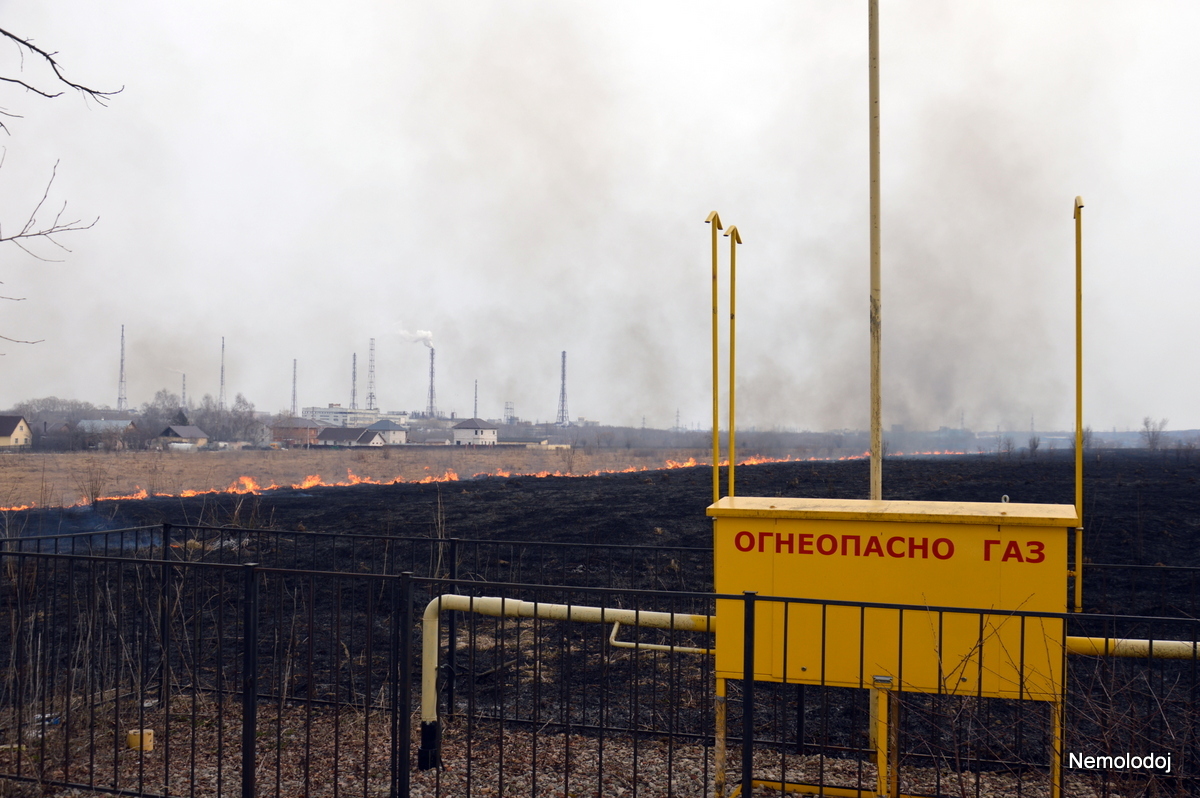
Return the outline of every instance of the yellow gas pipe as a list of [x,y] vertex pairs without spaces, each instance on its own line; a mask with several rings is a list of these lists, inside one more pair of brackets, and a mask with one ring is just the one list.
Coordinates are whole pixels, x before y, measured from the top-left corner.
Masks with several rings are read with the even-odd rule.
[[723,229],[718,212],[713,210],[708,216],[705,222],[711,225],[712,301],[712,456],[713,503],[720,499],[719,490],[719,354],[718,332],[719,328],[718,313],[718,231]]
[[730,302],[729,369],[730,373],[729,392],[730,403],[729,412],[729,437],[728,496],[735,497],[735,467],[736,453],[735,432],[736,350],[736,320],[735,316],[736,300],[736,256],[737,246],[743,242],[735,224],[724,235],[730,238]]
[[1076,527],[1075,544],[1074,572],[1075,576],[1073,609],[1077,612],[1082,611],[1083,534],[1084,527],[1082,510],[1083,498],[1083,460],[1082,365],[1083,361],[1082,342],[1082,210],[1084,206],[1082,197],[1076,196],[1074,205],[1076,272],[1076,411],[1075,425],[1076,429],[1075,454],[1075,507],[1080,526]]
[[[495,597],[479,597],[449,594],[431,599],[422,615],[421,744],[417,763],[422,770],[440,765],[440,725],[437,712],[437,681],[439,653],[439,613],[449,610],[469,612],[486,616],[528,618],[582,622],[622,624],[641,627],[683,631],[714,632],[716,627],[715,616],[533,602]],[[708,649],[617,642],[617,646],[683,653],[713,653]]]

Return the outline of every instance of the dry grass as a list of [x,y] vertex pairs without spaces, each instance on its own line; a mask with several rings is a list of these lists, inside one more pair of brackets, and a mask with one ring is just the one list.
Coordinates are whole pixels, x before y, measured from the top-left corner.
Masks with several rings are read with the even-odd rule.
[[[708,798],[714,794],[715,765],[712,748],[660,738],[635,740],[622,734],[601,738],[576,734],[537,733],[528,728],[504,728],[485,722],[475,724],[469,741],[463,718],[445,728],[441,769],[411,772],[414,798],[629,796],[648,798]],[[28,738],[22,752],[24,775],[94,784],[97,789],[58,789],[9,783],[0,795],[76,798],[106,794],[109,790],[181,795],[237,794],[240,787],[240,713],[236,702],[182,694],[173,700],[169,720],[159,708],[145,710],[139,720],[144,728],[158,729],[153,753],[125,749],[122,733],[136,721],[132,713],[120,724],[107,713],[75,723],[72,738],[65,738],[62,726]],[[317,709],[297,705],[260,707],[256,778],[259,795],[388,796],[391,738],[387,712],[375,710],[368,715],[357,709]],[[927,795],[1048,798],[1050,785],[1046,772],[961,774],[924,768],[906,768],[901,789]],[[762,749],[756,757],[755,778],[869,788],[874,784],[875,768],[867,761],[783,755]],[[1122,797],[1145,794],[1145,783],[1105,785],[1090,774],[1068,773],[1065,793],[1076,798]],[[727,789],[736,788],[740,774],[739,748],[733,746],[727,764]],[[0,770],[15,772],[16,751],[0,750]],[[420,733],[414,721],[409,727],[414,750]],[[783,795],[762,786],[754,795]],[[62,755],[69,749],[70,765]]]
[[700,450],[640,450],[636,449],[548,450],[501,447],[494,450],[420,447],[365,451],[343,450],[242,451],[178,453],[130,452],[23,453],[0,455],[0,509],[25,506],[56,507],[88,502],[96,497],[125,496],[144,490],[151,494],[178,495],[186,490],[201,491],[223,490],[236,485],[241,477],[248,477],[258,486],[293,486],[316,474],[326,483],[350,483],[356,479],[389,483],[398,479],[411,482],[452,473],[463,479],[482,473],[534,474],[541,472],[582,475],[602,471],[664,468],[668,460],[685,461],[690,457],[706,458]]

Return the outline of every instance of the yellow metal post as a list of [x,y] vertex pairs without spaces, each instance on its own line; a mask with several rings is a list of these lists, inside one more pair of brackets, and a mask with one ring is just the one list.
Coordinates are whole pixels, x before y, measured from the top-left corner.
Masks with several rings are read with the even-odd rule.
[[[1051,781],[1050,790],[1050,798],[1062,798],[1062,765],[1063,743],[1063,714],[1064,704],[1060,702],[1050,704],[1052,715],[1051,757],[1050,777]],[[1065,683],[1062,689],[1065,696]]]
[[1082,574],[1083,570],[1082,551],[1083,519],[1082,513],[1083,493],[1083,422],[1082,399],[1083,360],[1082,343],[1082,210],[1084,206],[1082,198],[1077,196],[1074,203],[1076,272],[1076,414],[1075,424],[1076,430],[1075,463],[1075,503],[1076,513],[1079,519],[1079,526],[1076,530],[1076,545],[1074,595],[1074,607],[1077,612],[1082,610]]
[[869,72],[870,220],[870,366],[871,370],[870,433],[870,499],[878,501],[882,499],[882,464],[881,379],[880,353],[881,345],[881,290],[880,281],[881,259],[880,200],[879,44],[878,35],[878,0],[868,0],[869,20]]
[[877,795],[882,796],[899,796],[899,780],[896,773],[897,746],[898,740],[894,726],[894,710],[896,701],[892,691],[892,682],[890,677],[875,676],[870,691],[871,700],[870,739],[875,749],[877,770]]
[[736,348],[736,320],[735,316],[736,300],[736,249],[742,240],[735,224],[724,235],[731,238],[730,251],[730,302],[729,365],[730,375],[729,392],[730,396],[729,419],[729,435],[728,496],[735,497],[735,465],[736,453],[735,432]]
[[713,503],[720,499],[719,488],[719,395],[718,306],[718,231],[723,229],[718,213],[713,210],[706,219],[706,223],[710,224],[711,238],[711,252],[712,268],[711,272],[712,316],[712,456]]

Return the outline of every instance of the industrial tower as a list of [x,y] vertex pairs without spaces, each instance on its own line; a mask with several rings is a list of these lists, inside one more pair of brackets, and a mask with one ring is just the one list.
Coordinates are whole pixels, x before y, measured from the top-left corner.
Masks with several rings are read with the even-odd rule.
[[431,418],[435,418],[437,414],[435,396],[435,349],[430,346],[430,374],[428,398],[427,417]]
[[350,404],[350,410],[357,410],[357,390],[356,386],[357,382],[357,370],[356,353],[352,353],[352,388]]
[[566,352],[562,350],[561,357],[561,384],[556,425],[562,427],[570,426],[567,404],[566,377]]
[[120,352],[120,363],[117,410],[122,411],[127,410],[126,376],[125,369],[125,344],[124,325],[121,325]]
[[221,343],[220,386],[218,404],[220,410],[225,410],[226,406],[225,373],[225,339],[222,335]]
[[376,410],[375,381],[375,339],[371,337],[369,349],[368,382],[367,387],[367,410]]
[[293,359],[293,381],[292,388],[291,411],[291,417],[295,419],[298,415],[297,398],[296,384],[297,382],[297,360]]

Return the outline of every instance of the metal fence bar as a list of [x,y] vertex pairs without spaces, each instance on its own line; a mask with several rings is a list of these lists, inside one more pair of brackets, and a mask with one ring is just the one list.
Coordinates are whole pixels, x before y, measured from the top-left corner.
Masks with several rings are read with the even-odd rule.
[[[637,557],[622,563],[612,588],[498,583],[335,570],[285,569],[186,557],[190,549],[169,545],[178,529],[152,541],[153,557],[124,556],[114,537],[109,556],[79,548],[0,552],[0,647],[8,660],[0,671],[0,781],[29,780],[116,794],[229,795],[240,777],[242,794],[430,795],[477,798],[498,788],[542,798],[556,791],[617,792],[648,798],[701,798],[687,770],[707,768],[712,735],[714,676],[708,658],[680,651],[709,645],[699,633],[622,626],[619,637],[598,625],[530,617],[479,623],[459,612],[449,651],[465,646],[454,697],[443,696],[446,713],[456,715],[445,742],[446,771],[413,772],[410,704],[415,672],[415,602],[444,590],[503,598],[515,604],[622,607],[640,615],[661,609],[709,614],[714,600],[744,602],[743,678],[736,681],[743,713],[737,739],[744,796],[754,786],[753,767],[780,753],[778,776],[848,790],[870,757],[859,729],[865,690],[824,683],[825,655],[839,645],[852,656],[863,629],[836,640],[838,620],[884,618],[888,644],[899,643],[900,681],[919,674],[904,646],[924,633],[938,641],[943,624],[970,624],[985,638],[1002,622],[1020,629],[1006,655],[1020,680],[1034,665],[1037,624],[1065,620],[1071,631],[1094,637],[1194,642],[1200,635],[1200,621],[1179,618],[1023,613],[1000,616],[990,611],[645,590],[626,587]],[[1066,751],[1089,754],[1149,747],[1174,755],[1174,781],[1122,773],[1065,774],[1064,794],[1135,790],[1169,796],[1200,792],[1196,738],[1200,723],[1200,651],[1181,659],[1160,658],[1167,648],[1155,642],[1141,661],[1078,654],[1067,661]],[[929,778],[916,793],[955,794],[958,774],[968,794],[1038,795],[1047,787],[1047,741],[1052,716],[1038,705],[985,697],[972,686],[966,695],[898,692],[901,738],[896,744],[901,779]],[[755,683],[753,673],[773,667],[755,660],[756,619],[779,611],[788,625],[809,617],[817,630],[802,657],[789,636],[783,673]],[[504,574],[563,577],[562,560],[538,552]],[[127,751],[124,733],[137,727],[157,731],[157,750]],[[388,573],[407,560],[363,547],[346,550]],[[305,539],[298,562],[310,563]]]
[[399,723],[393,724],[400,741],[398,771],[394,791],[398,798],[409,798],[411,789],[411,701],[413,678],[413,659],[412,644],[415,625],[414,598],[414,588],[411,571],[400,574],[399,601],[402,615],[399,623],[400,701],[395,715]]
[[257,563],[247,563],[243,567],[242,693],[242,767],[241,798],[256,798],[256,758],[258,691],[258,637],[259,603],[258,568]]

